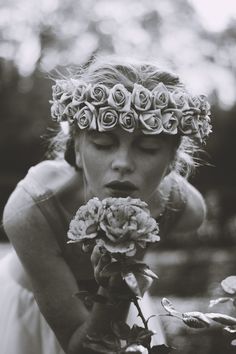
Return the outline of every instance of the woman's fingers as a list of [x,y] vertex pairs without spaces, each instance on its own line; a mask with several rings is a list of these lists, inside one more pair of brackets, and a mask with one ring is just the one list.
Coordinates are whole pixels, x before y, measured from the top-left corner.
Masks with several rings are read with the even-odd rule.
[[107,277],[101,276],[101,273],[105,266],[106,266],[111,263],[111,259],[110,255],[106,254],[101,254],[98,247],[96,245],[91,256],[91,261],[93,265],[94,271],[95,281],[102,286],[107,286],[109,281],[109,278]]
[[97,266],[99,261],[101,257],[102,256],[98,245],[96,245],[93,249],[91,256],[91,261],[94,268]]

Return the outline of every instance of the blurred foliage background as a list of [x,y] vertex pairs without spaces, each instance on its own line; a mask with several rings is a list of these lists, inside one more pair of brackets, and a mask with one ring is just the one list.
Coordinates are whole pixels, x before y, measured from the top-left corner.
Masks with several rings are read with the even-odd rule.
[[[167,254],[171,264],[179,273],[172,274],[172,279],[177,279],[179,274],[184,281],[177,286],[171,279],[168,284],[162,283],[163,288],[160,292],[174,294],[180,297],[185,284],[188,288],[187,295],[191,298],[201,291],[207,297],[211,295],[215,284],[225,275],[234,271],[233,252],[236,242],[236,76],[236,16],[231,18],[223,27],[213,30],[199,14],[191,0],[68,0],[64,2],[59,0],[10,0],[6,2],[0,0],[0,145],[0,213],[16,184],[26,173],[28,168],[44,158],[46,147],[43,136],[48,133],[47,127],[57,128],[50,120],[50,110],[49,103],[52,81],[48,78],[51,73],[67,65],[78,65],[86,63],[94,54],[111,54],[158,61],[161,65],[177,72],[189,88],[194,92],[206,93],[212,105],[212,116],[213,132],[204,148],[206,153],[201,157],[206,161],[191,178],[191,182],[204,194],[208,208],[208,215],[206,221],[197,234],[191,237],[173,239],[167,244],[163,243],[163,249],[172,249],[174,253]],[[189,345],[182,335],[178,336],[177,345],[183,342],[186,349],[180,353],[231,353],[231,348],[221,350],[219,343],[215,346],[205,339],[206,352],[200,346],[198,336],[193,346]],[[195,284],[190,292],[188,287],[192,274],[201,280],[201,289]],[[227,268],[213,276],[212,267],[217,266],[219,262]],[[218,251],[217,256],[209,257],[209,253],[200,252],[207,247]],[[212,6],[212,20],[216,20],[214,10],[221,1],[215,1]],[[165,252],[158,265],[164,268]],[[207,0],[202,3],[203,11],[211,1]],[[0,240],[7,240],[2,228]],[[184,258],[182,253],[175,253],[177,249],[185,249]],[[204,271],[198,264],[203,265],[206,272],[203,280]],[[228,0],[224,0],[225,8]]]

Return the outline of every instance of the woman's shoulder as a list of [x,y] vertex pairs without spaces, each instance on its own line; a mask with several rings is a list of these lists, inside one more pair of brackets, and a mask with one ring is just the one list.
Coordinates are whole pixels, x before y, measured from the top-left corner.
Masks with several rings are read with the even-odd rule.
[[174,184],[174,188],[176,192],[175,194],[175,198],[180,199],[183,206],[176,228],[177,232],[186,232],[193,231],[199,228],[205,218],[206,214],[206,205],[204,199],[202,195],[197,188],[190,183],[187,179],[183,177],[178,175],[175,180]]
[[53,190],[53,191],[57,189],[70,178],[76,174],[75,169],[68,164],[65,160],[45,160],[30,168],[25,178],[33,178],[40,184],[46,188]]
[[10,196],[5,206],[3,214],[3,221],[6,225],[9,220],[22,220],[34,222],[38,215],[39,204],[43,201],[49,199],[60,186],[65,184],[68,179],[72,176],[73,172],[68,164],[62,161],[57,161],[45,160],[30,168],[25,176],[17,185]]
[[[50,239],[54,238],[54,233],[57,239],[60,237],[60,232],[66,228],[66,220],[62,218],[62,214],[52,193],[47,192],[44,194],[43,190],[47,190],[49,184],[46,178],[57,178],[56,168],[60,171],[59,164],[48,161],[40,163],[33,167],[28,172],[25,178],[17,186],[9,198],[5,206],[3,213],[3,226],[6,233],[12,243],[16,245],[21,242],[25,245],[33,240],[39,242],[40,238],[42,241],[42,234],[46,243]],[[37,188],[37,193],[31,190],[35,177],[37,181],[37,185],[32,189]],[[38,190],[42,187],[42,192]],[[46,187],[41,183],[45,183]],[[38,183],[42,186],[40,188]]]
[[176,173],[171,173],[166,183],[170,184],[169,185],[169,194],[167,206],[168,211],[167,214],[169,216],[173,214],[173,219],[175,219],[175,228],[176,232],[187,232],[195,230],[201,225],[205,217],[206,212],[206,208],[204,199],[202,195],[187,179],[180,175]]

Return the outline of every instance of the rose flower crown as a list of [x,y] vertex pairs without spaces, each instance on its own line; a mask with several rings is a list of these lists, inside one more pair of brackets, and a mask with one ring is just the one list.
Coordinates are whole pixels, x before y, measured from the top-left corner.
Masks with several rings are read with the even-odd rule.
[[175,88],[165,85],[161,82],[151,91],[141,85],[134,83],[132,92],[128,91],[126,87],[122,84],[117,84],[110,88],[102,84],[89,84],[76,79],[69,79],[67,80],[57,80],[52,89],[51,111],[52,119],[57,122],[67,121],[70,125],[75,124],[81,129],[97,130],[101,132],[109,131],[115,128],[119,127],[128,132],[132,132],[136,129],[140,129],[144,134],[155,135],[162,133],[173,135],[179,134],[185,136],[190,136],[196,138],[202,143],[211,131],[210,106],[205,95],[192,96],[184,91],[181,87]]

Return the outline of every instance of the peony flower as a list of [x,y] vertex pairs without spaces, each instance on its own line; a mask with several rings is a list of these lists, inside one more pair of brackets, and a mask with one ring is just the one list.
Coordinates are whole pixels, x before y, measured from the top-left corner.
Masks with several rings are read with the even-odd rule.
[[167,107],[169,102],[169,92],[166,87],[163,83],[159,83],[152,91],[153,101],[153,105],[154,109],[162,109]]
[[94,107],[88,103],[86,103],[86,105],[79,110],[74,116],[74,120],[76,120],[79,127],[82,130],[87,128],[90,129],[96,129],[96,111]]
[[177,128],[179,123],[179,119],[180,119],[182,115],[182,111],[181,111],[177,109],[167,109],[162,112],[162,116],[163,132],[170,134],[176,134],[178,133],[178,129]]
[[99,111],[97,119],[98,131],[102,132],[105,131],[113,129],[116,125],[118,121],[118,113],[116,110],[109,107],[101,107],[103,108],[99,108]]
[[89,83],[89,85],[85,83],[81,82],[77,83],[74,89],[72,96],[72,105],[76,107],[77,107],[81,104],[87,101],[88,93],[89,90],[91,85]]
[[119,111],[124,112],[126,112],[130,110],[131,98],[131,93],[121,84],[115,84],[110,90],[109,96],[108,99],[108,104],[112,107],[113,107]]
[[105,104],[109,95],[109,90],[105,85],[101,84],[97,84],[93,86],[92,86],[89,91],[90,98],[90,102],[94,105],[96,106]]
[[151,111],[144,112],[139,115],[140,125],[141,123],[141,129],[144,134],[160,134],[163,130],[162,118],[160,110],[149,110]]
[[141,111],[145,111],[149,109],[150,109],[152,102],[152,95],[150,91],[143,86],[135,83],[134,86],[131,98],[133,104],[137,110]]
[[125,198],[108,198],[102,201],[104,210],[100,224],[100,228],[104,231],[104,235],[101,239],[97,240],[97,244],[111,253],[124,253],[128,255],[133,255],[136,253],[137,245],[144,247],[147,242],[155,242],[160,240],[158,233],[159,230],[156,221],[151,216],[146,204],[139,199],[133,199],[129,197]]
[[70,223],[68,234],[68,238],[72,240],[71,242],[79,242],[94,239],[98,234],[100,218],[103,211],[103,206],[101,201],[97,198],[91,198],[87,204],[80,207],[76,213],[76,214]]
[[143,346],[139,344],[132,344],[126,348],[125,353],[129,353],[142,354],[148,354],[148,349]]
[[137,125],[138,119],[138,115],[135,111],[131,109],[129,112],[123,112],[119,114],[119,125],[125,130],[129,132],[133,132]]

